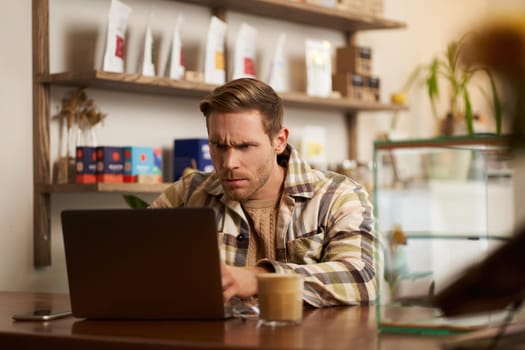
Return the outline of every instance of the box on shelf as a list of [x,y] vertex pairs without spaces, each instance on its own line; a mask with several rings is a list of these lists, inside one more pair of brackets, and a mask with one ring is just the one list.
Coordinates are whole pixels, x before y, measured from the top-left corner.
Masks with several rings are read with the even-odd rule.
[[213,166],[210,155],[208,140],[207,138],[195,138],[193,139],[177,139],[174,141],[173,164],[173,180],[176,181],[184,174],[185,169],[191,168],[203,171],[213,171]]
[[153,147],[153,164],[152,175],[154,178],[156,183],[162,183],[163,181],[163,157],[162,148],[155,147],[154,149]]
[[154,156],[153,147],[127,146],[123,147],[124,161],[124,171],[123,182],[142,183],[152,183],[151,175],[153,174]]
[[[376,141],[374,145],[374,206],[377,232],[384,244],[377,244],[378,254],[384,257],[384,277],[378,280],[377,326],[380,331],[436,334],[463,331],[499,324],[506,311],[456,318],[444,317],[433,305],[434,297],[470,266],[480,261],[496,248],[509,239],[514,231],[514,185],[511,156],[506,138],[494,136],[455,137],[418,140]],[[487,283],[491,282],[491,276],[487,276]]]
[[365,100],[372,102],[379,102],[380,98],[380,78],[376,77],[368,77],[366,80],[367,85],[366,92],[366,96]]
[[97,156],[96,147],[84,146],[76,146],[75,171],[75,182],[80,184],[97,183],[96,169],[97,171]]
[[332,80],[333,85],[332,86],[333,90],[338,91],[342,94],[341,95],[352,100],[359,101],[365,101],[365,78],[359,74],[351,73],[337,73],[333,75]]
[[99,146],[96,148],[97,156],[97,182],[106,183],[122,183],[123,181],[124,160],[122,147],[104,146]]
[[366,77],[372,75],[372,50],[370,47],[358,46],[346,46],[336,48],[336,73],[355,73]]

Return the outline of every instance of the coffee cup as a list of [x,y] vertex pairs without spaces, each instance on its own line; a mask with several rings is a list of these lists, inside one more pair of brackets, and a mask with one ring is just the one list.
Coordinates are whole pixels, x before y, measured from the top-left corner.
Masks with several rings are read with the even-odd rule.
[[303,290],[303,279],[301,275],[297,274],[264,273],[257,276],[258,286],[259,318],[262,325],[273,326],[277,326],[295,324],[301,323],[303,312],[303,302],[302,298]]

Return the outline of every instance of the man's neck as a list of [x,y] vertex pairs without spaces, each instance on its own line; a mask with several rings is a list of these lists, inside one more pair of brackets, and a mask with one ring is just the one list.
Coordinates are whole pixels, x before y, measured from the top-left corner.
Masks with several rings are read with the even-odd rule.
[[264,192],[260,192],[254,197],[247,200],[268,200],[280,198],[284,185],[285,178],[286,174],[286,169],[276,164],[274,170],[272,174],[269,178],[265,186],[266,187]]

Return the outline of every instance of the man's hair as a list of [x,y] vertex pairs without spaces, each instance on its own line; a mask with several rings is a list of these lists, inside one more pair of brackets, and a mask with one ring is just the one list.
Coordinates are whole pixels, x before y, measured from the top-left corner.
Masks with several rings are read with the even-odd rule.
[[234,113],[252,110],[256,110],[261,113],[264,130],[271,139],[275,136],[282,127],[283,121],[283,107],[282,100],[270,86],[258,80],[249,78],[240,78],[229,82],[216,88],[206,97],[200,101],[200,109],[206,118],[207,125],[210,114],[215,112],[224,113]]

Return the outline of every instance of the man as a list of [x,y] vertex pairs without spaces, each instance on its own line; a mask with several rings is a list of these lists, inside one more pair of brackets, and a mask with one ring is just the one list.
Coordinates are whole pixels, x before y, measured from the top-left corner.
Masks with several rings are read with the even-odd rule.
[[233,297],[247,298],[257,294],[256,275],[263,272],[298,273],[304,277],[304,301],[315,307],[338,305],[369,304],[376,298],[374,260],[376,239],[373,232],[372,209],[364,189],[352,180],[339,174],[312,169],[288,142],[289,130],[283,126],[283,109],[281,100],[271,87],[257,80],[244,78],[231,81],[218,88],[200,102],[200,109],[205,116],[211,156],[215,171],[210,173],[194,172],[183,177],[152,202],[152,207],[208,206],[214,209],[217,217],[222,267],[222,279],[225,301]]

